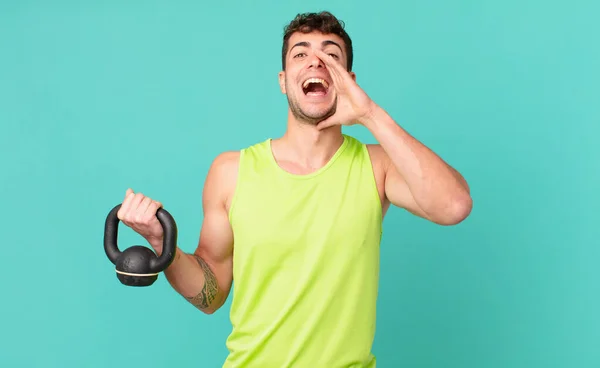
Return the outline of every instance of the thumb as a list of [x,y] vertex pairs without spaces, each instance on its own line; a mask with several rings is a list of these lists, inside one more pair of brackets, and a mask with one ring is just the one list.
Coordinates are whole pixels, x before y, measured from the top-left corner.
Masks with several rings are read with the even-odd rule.
[[327,118],[318,123],[316,126],[318,130],[322,130],[328,128],[337,124],[333,116],[328,118]]

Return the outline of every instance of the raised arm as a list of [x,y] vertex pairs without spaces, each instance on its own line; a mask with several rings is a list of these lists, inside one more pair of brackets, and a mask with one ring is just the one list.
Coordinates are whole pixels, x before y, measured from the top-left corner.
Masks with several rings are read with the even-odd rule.
[[469,187],[460,173],[449,165],[430,149],[413,137],[392,119],[389,114],[369,97],[355,81],[356,77],[354,73],[348,71],[345,64],[317,49],[313,49],[314,54],[323,61],[332,79],[332,84],[336,92],[337,108],[334,114],[318,123],[317,128],[323,130],[338,125],[348,125],[361,124],[367,128],[378,142],[385,160],[385,188],[386,204],[391,203],[438,224],[445,225],[455,225],[464,220],[472,211],[472,200]]
[[437,154],[408,134],[386,115],[380,121],[370,126],[380,144],[369,146],[374,159],[378,160],[385,173],[385,183],[384,188],[386,201],[396,206],[403,208],[420,217],[441,225],[454,225],[460,223],[470,214],[472,207],[472,202],[469,185],[459,172],[440,158]]

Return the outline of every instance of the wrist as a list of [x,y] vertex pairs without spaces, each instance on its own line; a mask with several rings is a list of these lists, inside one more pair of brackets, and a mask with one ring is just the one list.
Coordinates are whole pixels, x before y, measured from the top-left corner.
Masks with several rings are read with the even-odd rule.
[[181,261],[185,261],[185,259],[189,255],[184,252],[178,247],[176,247],[175,254],[173,260],[165,270],[164,270],[167,275],[173,275],[175,271],[182,268],[178,267],[181,265]]
[[150,238],[146,238],[146,240],[152,248],[156,251],[159,256],[162,251],[163,247],[163,238],[152,238],[148,237]]
[[365,113],[359,121],[364,126],[371,131],[376,128],[378,121],[380,121],[382,116],[382,112],[384,114],[386,113],[373,101],[371,101]]

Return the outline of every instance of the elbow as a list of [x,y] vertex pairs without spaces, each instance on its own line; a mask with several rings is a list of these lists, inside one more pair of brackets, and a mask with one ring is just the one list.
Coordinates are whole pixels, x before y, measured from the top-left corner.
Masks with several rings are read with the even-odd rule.
[[226,300],[219,299],[215,299],[211,304],[205,307],[201,308],[199,308],[203,313],[207,315],[211,315],[215,313],[224,305],[225,301]]
[[465,220],[472,212],[473,202],[472,198],[469,193],[465,192],[456,198],[453,199],[448,207],[446,212],[444,216],[437,221],[438,224],[447,226],[451,226],[459,224]]
[[207,315],[211,315],[215,313],[219,308],[220,307],[211,306],[205,307],[197,306],[196,304],[196,308],[204,314]]

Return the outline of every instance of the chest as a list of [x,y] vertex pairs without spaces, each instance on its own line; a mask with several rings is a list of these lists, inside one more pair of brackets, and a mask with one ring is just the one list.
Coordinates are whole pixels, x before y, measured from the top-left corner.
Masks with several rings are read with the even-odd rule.
[[234,234],[234,252],[243,257],[255,257],[284,265],[287,260],[297,261],[314,254],[331,255],[341,252],[360,252],[361,248],[377,240],[381,232],[381,205],[376,185],[368,180],[294,181],[258,181],[246,183],[236,199],[232,215],[232,226]]

